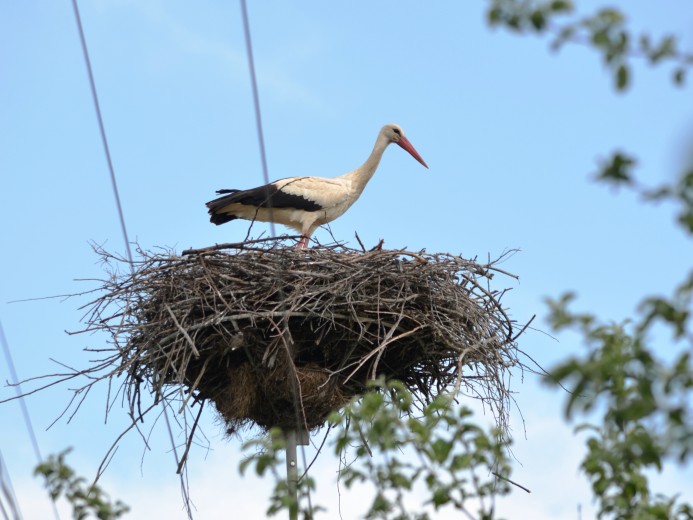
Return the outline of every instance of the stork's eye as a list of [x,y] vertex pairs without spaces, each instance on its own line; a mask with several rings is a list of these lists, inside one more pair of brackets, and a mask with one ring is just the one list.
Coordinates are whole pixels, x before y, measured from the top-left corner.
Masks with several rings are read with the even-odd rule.
[[401,135],[401,131],[399,129],[396,128],[392,130],[396,133],[394,134]]

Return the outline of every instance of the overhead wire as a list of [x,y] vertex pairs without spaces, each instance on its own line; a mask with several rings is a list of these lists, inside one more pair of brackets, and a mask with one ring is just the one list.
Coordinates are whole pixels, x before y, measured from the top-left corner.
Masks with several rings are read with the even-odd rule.
[[[8,470],[6,466],[2,455],[2,451],[0,451],[0,511],[4,520],[21,520],[22,516],[19,507]],[[7,504],[7,508],[5,508],[5,503]]]
[[[5,334],[4,327],[0,319],[0,340],[6,361],[10,374],[11,382],[15,389],[25,425],[31,442],[32,448],[38,464],[42,464],[43,460],[37,438],[25,399],[25,395],[22,389],[20,381],[18,377],[10,347],[9,343]],[[55,503],[52,499],[51,502],[54,516],[57,520],[61,519]]]
[[73,11],[75,17],[86,67],[91,93],[100,133],[101,140],[107,163],[113,192],[117,208],[121,230],[125,243],[126,250],[131,267],[133,264],[133,260],[121,202],[114,169],[106,134],[93,73],[86,40],[82,24],[77,0],[72,0]]
[[[258,88],[255,69],[249,21],[247,9],[246,0],[241,0],[241,6],[243,22],[246,49],[253,97],[256,125],[263,176],[265,185],[270,184],[266,154]],[[271,217],[272,210],[271,199],[267,191],[267,200],[268,210],[270,214],[270,230],[272,238],[276,238],[276,232],[275,225]]]
[[24,397],[21,385],[19,381],[13,359],[1,320],[0,320],[0,339],[10,374],[12,384],[15,388],[20,408],[21,408],[23,419],[28,432],[33,450],[36,458],[40,464],[43,460],[39,447],[38,442]]
[[[115,200],[122,234],[131,271],[134,271],[134,262],[127,230],[116,177],[104,124],[87,44],[77,0],[72,0],[73,11],[75,18],[88,77],[91,94],[99,128],[101,140],[109,172],[112,190]],[[180,463],[166,405],[164,403],[163,412],[169,437],[177,468]],[[189,517],[192,517],[189,505],[189,499],[186,486],[181,472],[181,485]]]
[[[259,144],[259,148],[263,172],[263,178],[266,186],[270,183],[268,170],[260,105],[258,85],[252,48],[252,41],[248,14],[246,0],[240,0],[247,56],[249,67],[249,72],[253,95],[255,118]],[[297,388],[298,382],[294,386],[294,398],[297,417],[296,416],[297,432],[303,429],[299,414],[300,395]],[[275,227],[271,217],[272,209],[269,189],[267,189],[267,204],[270,215],[270,229],[272,237],[276,237]],[[312,504],[310,490],[311,489],[307,489],[306,494],[308,505],[308,510],[311,517],[313,516]],[[308,468],[307,459],[304,444],[300,444],[304,468]],[[296,436],[294,431],[293,440],[295,444]],[[288,328],[288,321],[286,321],[284,326]],[[279,280],[281,293],[281,280]],[[306,476],[305,472],[302,478]],[[280,272],[278,276],[282,276]]]

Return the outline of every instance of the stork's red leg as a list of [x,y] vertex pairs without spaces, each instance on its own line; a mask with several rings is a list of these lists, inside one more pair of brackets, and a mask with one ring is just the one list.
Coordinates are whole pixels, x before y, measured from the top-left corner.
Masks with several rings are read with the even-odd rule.
[[303,249],[307,247],[308,245],[309,237],[305,235],[303,235],[297,245],[298,250],[299,249]]

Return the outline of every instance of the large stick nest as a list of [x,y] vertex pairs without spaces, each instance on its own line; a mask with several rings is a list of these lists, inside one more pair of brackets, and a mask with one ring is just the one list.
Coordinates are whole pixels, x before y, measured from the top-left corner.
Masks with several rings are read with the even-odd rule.
[[[508,275],[493,262],[482,264],[453,255],[399,250],[358,251],[341,246],[296,250],[273,240],[241,243],[235,249],[198,251],[180,257],[170,252],[142,252],[132,271],[115,268],[86,317],[88,331],[105,330],[110,334],[116,353],[99,367],[111,369],[105,377],[125,375],[124,389],[133,417],[141,415],[139,408],[143,392],[154,394],[156,400],[169,398],[171,389],[182,390],[183,402],[212,400],[230,432],[249,426],[315,429],[323,425],[328,414],[365,390],[370,382],[380,377],[399,379],[424,403],[442,391],[465,390],[502,408],[509,395],[506,385],[508,369],[518,363],[515,339],[519,334],[500,302],[503,291],[490,290],[488,282],[496,272]],[[99,249],[103,259],[112,264],[124,261]]]

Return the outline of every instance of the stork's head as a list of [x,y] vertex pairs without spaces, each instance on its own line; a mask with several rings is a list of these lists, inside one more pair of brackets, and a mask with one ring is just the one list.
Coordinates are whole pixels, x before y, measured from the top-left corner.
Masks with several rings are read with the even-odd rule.
[[413,157],[425,167],[428,168],[426,163],[419,154],[408,139],[406,137],[402,128],[396,124],[392,123],[384,126],[381,130],[381,135],[385,136],[390,143],[395,143],[412,155]]

